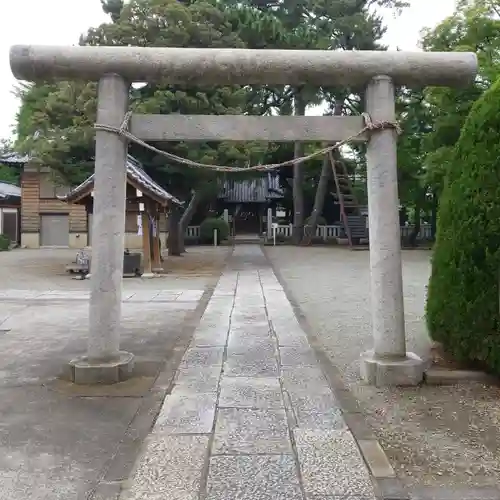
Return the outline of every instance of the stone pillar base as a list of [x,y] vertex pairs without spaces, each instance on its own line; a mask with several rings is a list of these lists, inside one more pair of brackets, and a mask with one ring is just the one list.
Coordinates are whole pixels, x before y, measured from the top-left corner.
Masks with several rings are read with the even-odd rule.
[[148,273],[143,273],[141,276],[141,278],[150,279],[150,278],[154,278],[155,276],[156,275],[152,272],[146,272]]
[[79,385],[98,385],[96,384],[108,385],[113,384],[127,380],[132,376],[134,365],[134,355],[127,352],[120,352],[119,358],[113,361],[107,362],[89,362],[87,357],[81,357],[70,361],[69,366],[70,377],[72,382]]
[[367,384],[377,386],[415,386],[419,384],[423,381],[424,373],[426,366],[425,362],[416,354],[409,352],[404,359],[387,360],[375,357],[374,351],[367,351],[361,355],[360,366],[360,373],[361,377]]

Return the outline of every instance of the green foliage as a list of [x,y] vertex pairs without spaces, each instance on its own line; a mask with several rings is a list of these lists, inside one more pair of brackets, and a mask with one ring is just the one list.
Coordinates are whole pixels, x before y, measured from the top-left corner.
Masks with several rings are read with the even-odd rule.
[[102,7],[104,12],[110,15],[110,16],[114,23],[118,20],[124,7],[124,0],[101,0]]
[[59,82],[55,84],[38,85],[34,84],[22,86],[17,90],[22,103],[18,116],[17,130],[19,139],[16,148],[25,153],[30,154],[43,164],[51,167],[56,174],[71,185],[79,184],[93,172],[94,140],[95,131],[93,127],[96,119],[96,102],[97,88],[95,83],[69,82]]
[[0,181],[16,184],[19,182],[20,173],[19,175],[19,169],[15,169],[15,168],[0,164]]
[[[71,184],[76,184],[92,172],[94,152],[94,124],[96,120],[97,96],[96,85],[76,82],[61,82],[54,84],[25,86],[19,89],[22,104],[18,119],[19,148],[32,154],[46,165],[50,166]],[[94,45],[170,47],[243,47],[244,43],[233,30],[228,13],[209,2],[201,1],[184,4],[174,0],[133,0],[122,5],[119,1],[103,2],[104,7],[112,16],[113,21],[92,29],[79,41],[83,45]],[[157,114],[181,113],[186,114],[235,114],[243,112],[248,100],[248,89],[240,87],[196,88],[184,88],[155,83],[131,90],[132,107],[135,112]],[[142,161],[153,178],[182,198],[188,199],[192,189],[202,189],[217,177],[211,172],[189,169],[184,166],[168,165],[165,158],[146,151],[142,148],[132,146],[131,152]],[[262,145],[229,143],[217,144],[200,143],[196,145],[180,143],[168,143],[168,151],[198,162],[241,165],[261,156]]]
[[201,243],[213,243],[214,237],[214,231],[217,231],[218,237],[218,241],[222,241],[227,239],[229,234],[229,227],[228,223],[224,220],[219,218],[209,217],[202,222],[200,226],[200,237]]
[[474,103],[481,95],[500,75],[500,20],[498,8],[498,2],[489,0],[461,0],[458,4],[455,13],[432,30],[424,31],[422,45],[425,50],[434,51],[470,51],[478,54],[479,66],[479,75],[474,85],[460,89],[446,88],[428,88],[424,94],[429,118],[428,123],[432,125],[432,129],[422,146],[427,154],[425,162],[425,180],[435,193],[440,193],[443,187],[446,170],[453,156],[453,150],[465,121]]
[[474,105],[454,151],[440,205],[437,240],[434,250],[427,305],[427,321],[431,337],[443,343],[446,349],[460,360],[476,361],[482,363],[492,372],[500,375],[499,288],[500,258],[500,176],[500,79]]
[[0,251],[5,251],[10,250],[10,244],[11,244],[10,240],[6,235],[2,234],[0,234]]
[[452,167],[455,146],[460,136],[463,125],[474,103],[500,74],[500,19],[495,7],[499,1],[483,0],[463,0],[458,3],[454,14],[432,29],[424,30],[421,44],[424,49],[430,51],[469,51],[477,53],[480,65],[479,75],[474,84],[459,89],[446,87],[419,89],[398,89],[397,104],[398,119],[403,132],[398,141],[398,174],[400,199],[403,206],[414,216],[416,225],[422,213],[431,214],[431,222],[435,222],[436,209],[444,184],[447,170]]
[[[0,181],[11,183],[18,184],[20,177],[20,168],[10,167],[12,166],[2,165],[0,162]],[[4,155],[13,151],[12,145],[9,141],[1,140],[0,143],[0,156]]]

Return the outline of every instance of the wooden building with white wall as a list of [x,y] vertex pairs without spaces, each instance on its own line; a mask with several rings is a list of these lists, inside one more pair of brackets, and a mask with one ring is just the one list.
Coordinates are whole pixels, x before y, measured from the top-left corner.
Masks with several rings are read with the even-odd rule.
[[[19,239],[21,246],[28,248],[38,248],[43,247],[80,249],[91,245],[92,212],[84,203],[68,203],[68,195],[93,183],[93,175],[78,187],[62,186],[48,167],[44,167],[30,157],[13,153],[1,158],[2,163],[12,166],[17,166],[21,171],[21,183]],[[156,196],[177,200],[157,184],[146,174],[137,160],[129,156],[127,164],[128,177],[132,182],[143,186],[145,193],[156,193]],[[138,233],[137,211],[128,211],[126,221],[126,247],[132,250],[142,249],[142,237]],[[163,216],[160,221],[160,234],[164,240],[166,233],[166,220]]]

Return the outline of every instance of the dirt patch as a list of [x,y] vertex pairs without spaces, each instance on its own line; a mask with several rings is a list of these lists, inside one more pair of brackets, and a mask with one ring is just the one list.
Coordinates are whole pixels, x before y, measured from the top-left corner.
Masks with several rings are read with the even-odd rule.
[[[73,276],[66,271],[66,266],[74,261],[77,254],[77,249],[41,249],[35,250],[17,249],[9,252],[0,252],[0,267],[2,271],[2,279],[0,283],[0,289],[63,289],[67,287],[84,289],[88,287],[88,282],[71,279]],[[194,278],[198,276],[204,279],[213,275],[217,275],[223,267],[230,249],[229,247],[188,247],[187,252],[181,257],[170,257],[166,255],[163,264],[168,276]],[[139,282],[133,279],[126,282]]]
[[446,352],[441,344],[434,342],[432,345],[430,352],[430,358],[432,362],[432,368],[439,370],[459,370],[475,372],[486,372],[488,368],[478,361],[460,361],[455,359],[450,353]]
[[72,252],[64,250],[63,251],[55,250],[49,254],[45,251],[39,254],[32,251],[27,251],[20,250],[10,257],[18,257],[16,263],[20,270],[24,274],[33,274],[33,276],[63,276],[67,275],[66,269],[66,265],[75,260],[77,251],[75,250]]
[[445,352],[441,344],[434,342],[431,347],[430,356],[432,363],[432,367],[437,369],[450,370],[468,370],[472,369],[471,367],[466,365],[465,363],[461,363],[454,359],[452,356]]
[[94,386],[78,385],[62,379],[56,379],[45,385],[49,389],[68,396],[79,397],[142,397],[146,396],[154,384],[155,377],[134,377],[126,381],[110,385],[96,385]]
[[215,253],[211,248],[207,248],[207,251],[203,252],[199,247],[194,251],[190,249],[181,256],[166,256],[163,264],[163,268],[167,273],[192,276],[193,275],[197,276],[212,275],[217,274],[222,271],[230,248],[226,248]]

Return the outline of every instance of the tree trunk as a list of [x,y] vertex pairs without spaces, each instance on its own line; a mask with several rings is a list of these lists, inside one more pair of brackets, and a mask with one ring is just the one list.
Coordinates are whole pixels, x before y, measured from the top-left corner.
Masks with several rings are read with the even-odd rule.
[[[301,244],[309,245],[316,232],[316,230],[318,223],[318,218],[322,215],[327,192],[328,192],[328,183],[332,173],[333,166],[330,165],[329,155],[325,155],[317,188],[312,212],[309,220],[309,224],[305,227],[304,237]],[[344,99],[338,99],[335,104],[333,116],[340,116],[342,113],[344,103]],[[337,159],[339,155],[339,151],[334,149],[333,154],[334,158]]]
[[422,202],[420,199],[416,201],[414,216],[413,227],[412,231],[409,236],[409,244],[412,248],[417,246],[417,237],[420,232],[421,228],[421,220]]
[[325,200],[328,189],[328,183],[331,176],[331,171],[329,155],[325,155],[317,188],[313,208],[308,223],[304,228],[304,237],[301,243],[304,245],[309,245],[314,237],[318,223],[318,219],[322,214]]
[[181,256],[181,250],[179,237],[180,217],[180,210],[178,206],[172,204],[170,208],[168,219],[168,237],[167,241],[168,255],[171,256]]
[[[304,222],[304,200],[303,183],[304,179],[303,170],[303,164],[296,164],[293,168],[293,200],[294,214],[292,234],[292,242],[297,245],[301,242],[303,236]],[[306,104],[299,90],[295,97],[295,116],[305,116]],[[301,158],[304,154],[304,143],[300,142],[295,142],[294,149],[294,158]]]
[[181,253],[185,252],[185,232],[195,213],[202,198],[201,191],[198,190],[193,192],[192,196],[189,203],[180,220],[178,231],[179,248]]
[[435,191],[433,194],[432,206],[431,215],[431,235],[432,241],[436,241],[437,225],[437,215],[439,203],[439,199],[437,194]]

